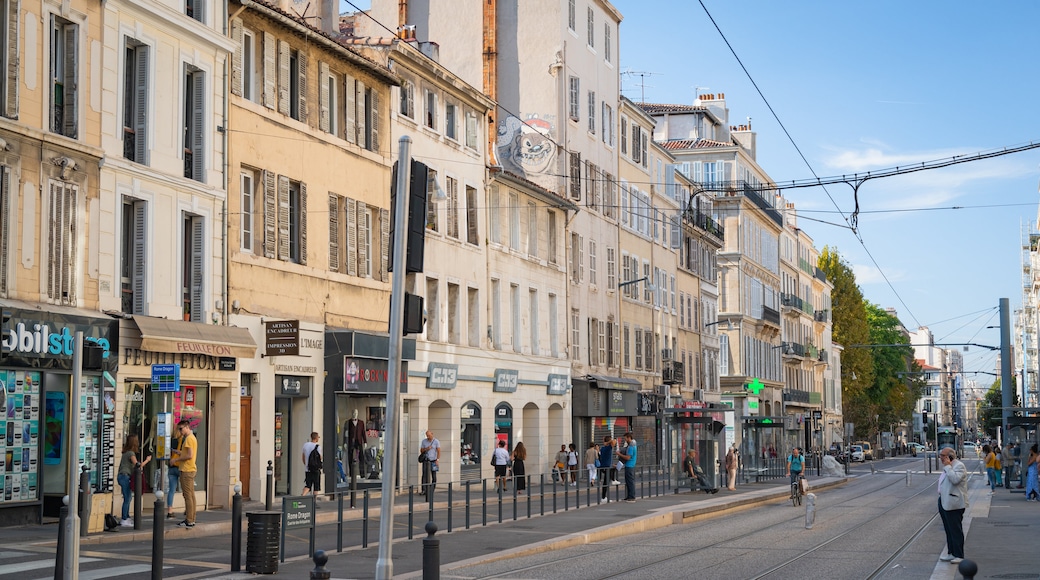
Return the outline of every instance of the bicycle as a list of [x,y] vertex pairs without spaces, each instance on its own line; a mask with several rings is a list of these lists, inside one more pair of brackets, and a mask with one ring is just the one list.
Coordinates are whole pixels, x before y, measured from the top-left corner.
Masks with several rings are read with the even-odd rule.
[[791,484],[791,493],[790,498],[792,501],[792,505],[796,507],[801,505],[802,501],[803,489],[802,481],[805,479],[803,475],[799,474],[795,480]]

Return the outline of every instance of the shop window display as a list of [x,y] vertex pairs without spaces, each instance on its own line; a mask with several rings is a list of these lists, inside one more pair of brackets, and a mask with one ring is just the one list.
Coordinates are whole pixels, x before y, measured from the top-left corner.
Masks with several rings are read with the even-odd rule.
[[[0,504],[38,500],[40,465],[38,454],[39,446],[41,410],[40,372],[10,371],[0,371],[0,481],[2,485],[0,492]],[[58,438],[58,452],[62,449]]]

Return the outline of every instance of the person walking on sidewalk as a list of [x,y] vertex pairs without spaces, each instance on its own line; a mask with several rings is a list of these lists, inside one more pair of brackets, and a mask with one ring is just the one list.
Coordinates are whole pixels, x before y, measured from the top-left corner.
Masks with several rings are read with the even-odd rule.
[[1030,448],[1030,450],[1026,466],[1026,470],[1027,475],[1025,491],[1027,501],[1036,501],[1040,500],[1040,481],[1038,481],[1038,469],[1040,461],[1040,454],[1038,454],[1038,444],[1033,444]]
[[527,454],[525,446],[522,442],[518,442],[513,451],[512,456],[512,473],[515,483],[517,493],[523,493],[526,489],[526,473],[525,462]]
[[423,488],[421,494],[428,497],[427,493],[432,494],[435,489],[437,481],[437,474],[439,470],[439,459],[441,452],[441,445],[438,439],[435,438],[431,430],[425,431],[426,437],[421,443],[421,453],[426,453],[426,460],[423,464],[422,484]]
[[302,495],[314,494],[321,491],[320,483],[322,466],[321,451],[319,443],[319,434],[316,432],[311,432],[309,441],[304,443],[302,450],[302,460],[305,467],[305,483]]
[[574,443],[569,443],[569,450],[567,456],[567,469],[571,479],[571,486],[577,487],[578,471],[578,459],[577,448]]
[[636,502],[635,485],[635,469],[637,458],[637,445],[632,433],[628,432],[623,436],[628,446],[617,455],[624,461],[626,493],[625,502]]
[[945,448],[940,451],[940,460],[943,466],[943,470],[939,477],[938,490],[939,494],[938,509],[946,533],[947,553],[939,559],[954,564],[959,564],[964,557],[964,535],[962,523],[965,510],[967,506],[968,480],[968,474],[965,465],[956,458],[954,450],[950,448]]
[[506,447],[506,441],[503,439],[498,441],[498,445],[493,452],[492,462],[494,466],[495,486],[495,491],[508,491],[508,484],[507,473],[509,462],[509,453]]
[[140,462],[137,456],[140,452],[138,435],[131,433],[123,444],[123,451],[118,470],[117,481],[121,489],[123,498],[121,510],[120,526],[131,527],[135,524],[129,516],[129,507],[134,493],[130,490],[135,466],[140,465],[141,469],[151,460],[151,455]]
[[195,480],[197,470],[198,442],[190,427],[190,423],[187,419],[183,419],[177,423],[178,432],[181,438],[179,447],[170,464],[176,465],[180,471],[180,483],[185,505],[185,519],[177,525],[189,529],[195,526],[196,513]]
[[590,486],[595,486],[597,480],[598,452],[597,445],[591,441],[584,455],[584,461],[588,474]]
[[556,475],[557,473],[565,486],[567,483],[567,469],[568,456],[566,444],[561,444],[561,449],[556,455],[554,466],[554,481],[557,479]]
[[991,488],[990,494],[994,493],[997,484],[996,471],[996,456],[989,444],[983,445],[982,451],[984,455],[984,462],[987,472],[987,479]]
[[603,443],[599,451],[599,459],[600,471],[599,476],[601,484],[601,499],[606,500],[608,499],[609,486],[617,482],[611,481],[617,477],[612,473],[615,469],[614,450],[612,439],[610,435],[605,435],[603,439]]
[[724,465],[726,470],[728,482],[727,489],[730,491],[736,491],[737,467],[738,459],[736,443],[733,443],[726,456]]

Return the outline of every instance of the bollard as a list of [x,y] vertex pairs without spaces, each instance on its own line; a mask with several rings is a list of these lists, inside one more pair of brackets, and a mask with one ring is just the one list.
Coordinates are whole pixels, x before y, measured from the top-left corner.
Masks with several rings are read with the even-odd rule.
[[976,563],[971,560],[965,559],[958,565],[958,570],[965,580],[974,580],[975,577],[978,571],[978,567]]
[[425,526],[428,537],[423,539],[423,580],[439,580],[440,559],[439,546],[439,540],[434,537],[437,530],[437,526],[433,521],[429,521]]
[[911,485],[911,481],[912,477],[911,472],[908,468],[908,470],[906,470],[906,487],[910,487]]
[[328,557],[324,551],[318,550],[313,554],[312,559],[315,564],[315,568],[310,573],[309,580],[329,580],[331,577],[331,572],[325,568],[328,560]]
[[136,463],[132,474],[134,485],[133,495],[134,515],[134,530],[141,530],[141,525],[142,513],[143,509],[142,504],[142,496],[143,476],[140,463]]
[[272,511],[274,493],[274,472],[272,459],[267,462],[266,481],[266,502],[265,511]]
[[813,493],[809,493],[805,495],[806,514],[805,517],[805,529],[812,529],[815,521],[816,510],[815,505],[816,495]]
[[[155,501],[153,507],[152,553],[151,566],[151,580],[162,580],[163,576],[164,542],[164,525],[162,515],[165,506],[163,490],[155,490]],[[135,524],[139,518],[135,517]]]
[[81,516],[80,529],[80,537],[88,535],[92,505],[92,496],[89,479],[88,465],[82,465],[81,470],[79,483],[80,497],[79,506],[78,508]]
[[234,490],[235,492],[232,502],[231,555],[230,570],[233,572],[241,571],[242,522],[242,508],[241,483],[236,483]]
[[59,526],[57,542],[57,549],[55,561],[54,580],[64,580],[64,574],[65,536],[66,523],[69,513],[68,500],[68,496],[63,497],[63,504],[60,509]]

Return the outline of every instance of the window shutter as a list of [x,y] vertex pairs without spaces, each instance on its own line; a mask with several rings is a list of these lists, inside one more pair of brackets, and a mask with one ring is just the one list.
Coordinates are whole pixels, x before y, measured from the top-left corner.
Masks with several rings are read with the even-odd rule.
[[270,109],[275,109],[278,103],[277,99],[278,89],[277,81],[278,75],[278,70],[276,54],[276,41],[273,34],[265,31],[263,34],[263,56],[264,62],[263,99],[263,105]]
[[307,197],[307,184],[302,181],[299,185],[299,261],[300,265],[307,265],[307,216],[308,212]]
[[10,168],[6,166],[0,166],[0,293],[6,294],[8,287],[9,250],[10,222],[9,218],[13,201],[10,186],[11,181]]
[[346,121],[344,131],[344,138],[351,143],[357,143],[356,113],[356,80],[351,76],[346,74],[346,85],[344,93],[346,104]]
[[340,245],[339,240],[339,200],[338,196],[330,193],[328,206],[329,210],[329,270],[338,272],[340,268],[340,264],[339,249]]
[[596,321],[590,317],[587,321],[587,332],[589,348],[588,349],[588,364],[591,366],[596,366],[595,357],[597,351],[594,340]]
[[148,46],[138,45],[134,53],[136,57],[136,79],[134,111],[135,151],[135,161],[141,164],[148,165],[148,150],[147,146],[148,140],[147,130],[148,122],[148,90],[149,56]]
[[133,220],[132,275],[133,303],[133,314],[146,314],[145,303],[146,246],[147,242],[146,231],[146,208],[144,202],[135,202],[133,206]]
[[380,122],[380,97],[374,89],[370,91],[371,101],[371,107],[370,134],[371,138],[369,144],[369,150],[376,152],[380,152],[379,134]]
[[63,28],[65,53],[65,73],[64,84],[65,90],[63,111],[64,115],[64,135],[74,139],[78,137],[77,132],[78,125],[77,110],[78,93],[77,86],[78,63],[77,46],[77,35],[78,27],[73,25],[67,25]]
[[8,0],[7,27],[7,37],[6,56],[7,68],[6,73],[7,77],[6,92],[4,96],[4,116],[14,119],[18,119],[18,93],[19,77],[18,73],[20,64],[19,42],[20,0]]
[[191,305],[191,321],[201,323],[204,319],[203,315],[204,303],[203,296],[204,274],[204,224],[202,218],[194,218],[191,225],[192,235],[191,280],[191,294],[190,299]]
[[647,167],[648,146],[647,148],[648,132],[641,132],[640,139],[641,137],[641,162],[642,166]]
[[284,115],[288,115],[290,111],[289,100],[290,51],[288,43],[279,39],[277,46],[277,110]]
[[584,279],[584,241],[583,236],[578,235],[578,264],[579,268],[578,275],[578,283],[582,282]]
[[466,201],[467,205],[466,209],[467,221],[467,242],[474,245],[479,245],[478,236],[478,227],[477,223],[478,217],[476,189],[467,187],[467,192]]
[[268,258],[275,258],[275,252],[277,237],[276,220],[277,204],[277,198],[274,173],[267,170],[263,170],[262,177],[264,196],[264,255]]
[[380,227],[380,279],[385,282],[390,282],[389,270],[390,248],[390,212],[386,209],[379,209]]
[[368,111],[365,101],[365,86],[363,82],[359,80],[356,83],[356,92],[355,101],[357,112],[355,120],[356,126],[356,144],[363,148],[368,148],[366,136],[366,115]]
[[330,113],[329,109],[330,103],[330,96],[328,83],[329,71],[328,63],[319,62],[319,129],[325,132],[329,132],[330,128]]
[[308,114],[307,99],[307,93],[308,87],[307,80],[308,60],[305,53],[301,52],[298,55],[298,99],[299,121],[306,123]]
[[231,21],[231,34],[235,47],[232,57],[232,77],[231,90],[234,95],[242,96],[243,92],[243,57],[244,51],[243,36],[243,27],[240,19],[237,18]]
[[204,132],[205,122],[204,111],[206,82],[205,75],[201,72],[194,73],[195,81],[193,85],[194,92],[193,97],[193,125],[192,129],[193,133],[192,151],[193,157],[193,176],[196,181],[206,183],[204,172],[206,165],[204,151]]
[[62,225],[64,221],[63,207],[61,202],[62,190],[60,183],[51,181],[50,186],[50,203],[49,242],[50,250],[48,254],[48,295],[53,300],[59,300],[61,296],[60,289],[60,276],[63,250],[66,246]]
[[352,276],[357,276],[357,218],[356,214],[357,208],[357,202],[350,198],[346,198],[346,212],[347,222],[346,235],[347,255],[346,259],[347,273]]
[[369,272],[365,266],[368,261],[368,252],[370,245],[370,233],[369,222],[366,218],[368,213],[367,204],[361,201],[357,201],[356,205],[357,217],[356,215],[357,241],[357,267],[358,275],[365,278]]
[[277,180],[277,256],[279,260],[289,260],[289,220],[290,216],[289,189],[289,180],[287,176],[282,175],[278,175]]
[[476,116],[472,113],[468,113],[466,116],[466,146],[475,147],[477,140],[477,131]]

